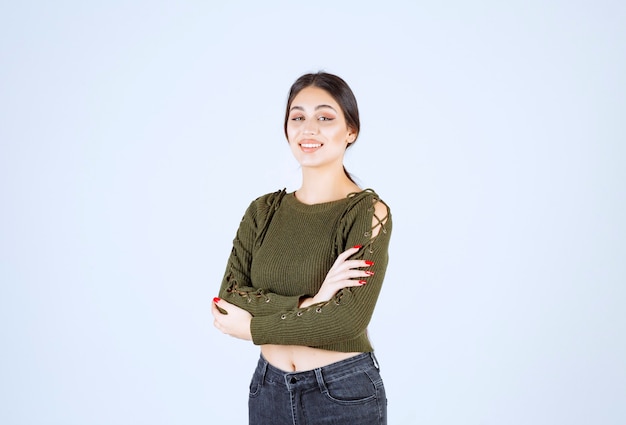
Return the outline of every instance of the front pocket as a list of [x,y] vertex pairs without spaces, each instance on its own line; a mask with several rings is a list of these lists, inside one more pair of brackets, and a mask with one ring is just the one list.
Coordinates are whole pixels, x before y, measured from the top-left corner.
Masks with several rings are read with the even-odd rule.
[[366,371],[361,371],[331,382],[326,382],[326,396],[335,402],[343,404],[356,404],[365,403],[377,398],[377,387],[376,382]]
[[261,387],[261,380],[257,378],[257,375],[255,374],[250,384],[249,389],[249,396],[251,397],[255,397],[259,394]]
[[257,367],[252,377],[249,388],[249,394],[250,398],[255,397],[260,393],[263,383],[265,367],[260,363]]

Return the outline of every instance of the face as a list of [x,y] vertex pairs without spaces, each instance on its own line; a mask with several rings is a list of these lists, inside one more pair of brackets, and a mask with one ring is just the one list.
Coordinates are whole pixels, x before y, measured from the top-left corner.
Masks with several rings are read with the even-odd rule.
[[328,92],[318,87],[307,87],[300,91],[292,102],[289,113],[287,127],[287,137],[293,154],[302,167],[343,167],[343,158],[348,145],[356,140],[356,134],[347,124],[341,108]]

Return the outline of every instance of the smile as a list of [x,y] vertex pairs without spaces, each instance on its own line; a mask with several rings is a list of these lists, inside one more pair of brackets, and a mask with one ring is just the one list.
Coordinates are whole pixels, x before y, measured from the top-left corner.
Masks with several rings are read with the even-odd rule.
[[318,143],[303,143],[302,142],[301,147],[306,148],[317,148],[322,146],[322,144]]

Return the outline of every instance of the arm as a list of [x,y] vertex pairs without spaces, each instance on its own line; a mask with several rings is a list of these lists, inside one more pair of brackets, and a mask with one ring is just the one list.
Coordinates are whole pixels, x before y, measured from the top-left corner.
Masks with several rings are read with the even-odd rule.
[[250,324],[251,338],[256,345],[269,344],[321,346],[356,338],[365,331],[370,320],[382,285],[388,260],[388,249],[392,226],[391,216],[388,207],[374,196],[366,196],[346,215],[344,229],[344,246],[365,245],[357,254],[355,259],[374,262],[371,268],[376,273],[368,277],[366,284],[343,289],[330,299],[316,304],[314,296],[310,304],[305,300],[301,308],[296,307],[272,314],[252,317]]
[[[318,292],[313,297],[302,300],[299,305],[300,310],[317,304],[322,304],[331,300],[339,290],[348,287],[362,286],[368,282],[362,278],[371,277],[375,273],[370,270],[365,270],[361,268],[370,267],[370,262],[365,260],[352,260],[348,258],[360,250],[363,246],[355,246],[341,253],[327,274],[325,279]],[[214,318],[214,326],[224,333],[240,339],[248,340],[252,339],[250,326],[252,317],[251,313],[235,305],[216,297],[213,301],[212,310]]]
[[284,195],[284,191],[263,196],[253,201],[247,209],[241,221],[235,237],[219,292],[219,297],[227,300],[231,303],[255,316],[267,315],[296,308],[306,294],[294,296],[285,296],[265,291],[261,288],[254,287],[250,277],[250,269],[252,261],[252,257],[256,244],[260,242],[276,208]]
[[367,282],[363,278],[368,278],[375,273],[364,269],[369,267],[368,261],[351,259],[363,246],[357,245],[352,247],[340,254],[326,276],[319,290],[314,296],[307,298],[303,295],[291,296],[285,296],[255,288],[249,283],[240,284],[239,282],[249,282],[249,263],[245,259],[251,259],[251,248],[242,241],[247,239],[242,235],[255,232],[245,228],[254,220],[246,220],[247,214],[243,219],[236,237],[219,294],[222,298],[227,296],[230,303],[244,309],[253,315],[267,315],[282,312],[297,307],[303,308],[318,303],[328,301],[340,290],[347,287],[359,286]]

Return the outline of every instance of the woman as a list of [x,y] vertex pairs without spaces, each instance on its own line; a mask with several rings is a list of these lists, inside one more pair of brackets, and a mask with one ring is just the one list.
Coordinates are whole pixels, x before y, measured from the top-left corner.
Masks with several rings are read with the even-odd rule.
[[387,254],[392,225],[390,211],[373,190],[362,190],[352,179],[343,165],[345,151],[357,140],[360,128],[357,102],[349,86],[339,77],[326,73],[305,74],[292,85],[288,98],[284,126],[286,136],[293,154],[302,167],[302,186],[294,192],[279,191],[261,196],[252,202],[245,213],[235,238],[218,298],[213,299],[212,311],[216,328],[224,333],[260,345],[261,356],[250,385],[249,424],[290,424],[386,424],[386,396],[367,330],[383,281],[388,259]]

